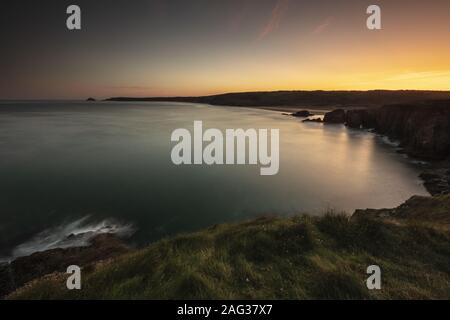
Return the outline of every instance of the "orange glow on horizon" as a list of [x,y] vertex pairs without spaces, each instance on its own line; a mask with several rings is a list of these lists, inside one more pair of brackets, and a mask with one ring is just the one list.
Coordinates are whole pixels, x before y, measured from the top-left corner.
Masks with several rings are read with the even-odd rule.
[[[450,0],[419,1],[397,0],[378,0],[382,10],[382,30],[368,30],[366,23],[368,2],[356,0],[342,2],[322,0],[312,1],[274,0],[265,2],[253,0],[244,3],[237,1],[212,2],[200,8],[190,8],[186,12],[167,8],[167,18],[151,17],[152,12],[145,12],[139,19],[131,15],[117,27],[115,36],[110,38],[103,31],[112,26],[111,22],[97,21],[99,29],[78,34],[79,38],[61,35],[61,44],[49,38],[44,50],[23,53],[22,60],[18,60],[0,81],[0,99],[28,98],[43,99],[84,99],[88,97],[104,98],[122,96],[147,97],[176,96],[199,96],[235,92],[293,90],[429,90],[450,91]],[[39,35],[45,40],[49,35],[43,33]]]

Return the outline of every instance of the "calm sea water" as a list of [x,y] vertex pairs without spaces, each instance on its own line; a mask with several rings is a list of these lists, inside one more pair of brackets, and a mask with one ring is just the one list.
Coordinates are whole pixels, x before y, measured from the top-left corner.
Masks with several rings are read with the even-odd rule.
[[[300,213],[321,214],[329,207],[350,212],[357,208],[376,208],[397,206],[414,194],[427,194],[418,178],[419,168],[376,135],[338,125],[305,124],[298,120],[273,111],[188,104],[160,103],[54,103],[0,103],[0,256],[6,257],[23,255],[38,250],[75,244],[65,239],[69,235],[89,231],[93,233],[113,230],[126,233],[135,230],[131,240],[137,244],[144,244],[171,234],[190,231],[221,222],[242,220],[265,214],[290,215]],[[171,163],[170,152],[173,145],[170,140],[171,132],[178,127],[192,129],[194,120],[202,120],[205,128],[280,128],[280,170],[277,176],[260,176],[258,166],[176,166]]]

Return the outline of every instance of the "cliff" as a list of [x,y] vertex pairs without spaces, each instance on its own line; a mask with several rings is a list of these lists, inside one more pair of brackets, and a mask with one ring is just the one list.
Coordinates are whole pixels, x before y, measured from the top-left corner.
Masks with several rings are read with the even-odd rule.
[[[412,156],[416,157],[432,159],[447,159],[450,155],[450,100],[443,100],[441,101],[434,101],[417,104],[410,104],[388,105],[376,109],[354,110],[350,110],[346,111],[345,122],[349,127],[360,128],[372,128],[378,133],[382,134],[399,141],[406,152]],[[324,121],[327,122],[325,117]]]
[[401,145],[408,154],[416,157],[432,159],[447,159],[450,155],[450,100],[439,100],[413,104],[404,104],[386,105],[378,108],[366,109],[344,110],[340,109],[327,113],[324,118],[324,123],[342,123],[353,128],[362,128],[373,129],[378,133],[385,135],[392,139],[400,141]]
[[[235,224],[220,224],[198,232],[161,240],[146,247],[82,269],[82,290],[66,290],[66,273],[58,272],[36,279],[9,295],[8,299],[450,299],[450,232],[450,195],[437,197],[415,197],[396,209],[372,210],[357,211],[351,218],[347,215],[330,212],[323,217],[301,216],[289,218],[267,217]],[[382,290],[368,290],[365,284],[367,267],[374,264],[382,268]]]
[[326,113],[323,122],[327,124],[344,124],[349,127],[371,129],[392,139],[400,142],[400,147],[410,156],[431,161],[421,176],[428,191],[433,195],[437,195],[450,193],[450,100],[437,100],[411,104],[401,104],[387,105],[377,108],[355,109],[345,110],[339,109]]
[[0,264],[0,298],[20,287],[32,280],[54,272],[65,272],[68,266],[73,265],[77,265],[81,267],[87,267],[91,264],[103,260],[107,260],[111,258],[132,251],[129,248],[111,234],[101,234],[92,239],[91,245],[84,247],[74,247],[63,249],[54,249],[41,252],[37,252],[29,256],[20,257],[9,263]]

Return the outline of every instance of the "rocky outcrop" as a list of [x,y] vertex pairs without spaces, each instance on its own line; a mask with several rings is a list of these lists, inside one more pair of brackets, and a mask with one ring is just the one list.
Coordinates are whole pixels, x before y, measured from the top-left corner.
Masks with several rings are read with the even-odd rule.
[[375,112],[375,125],[374,127],[377,132],[399,140],[407,153],[411,155],[423,158],[438,159],[447,158],[450,154],[450,100],[426,105],[394,105],[382,107]]
[[325,114],[324,123],[344,124],[353,128],[374,128],[375,124],[377,109],[352,109],[348,110],[339,109],[332,111]]
[[358,109],[354,109],[356,110],[350,110],[346,111],[345,123],[348,127],[355,128],[372,128],[375,126],[374,115],[375,114],[374,110]]
[[424,185],[429,192],[433,195],[437,195],[448,194],[450,193],[450,162],[439,162],[435,163],[425,170],[419,177],[424,181]]
[[12,274],[12,271],[9,263],[0,263],[0,299],[4,296],[11,292],[16,288]]
[[298,111],[294,113],[292,113],[292,116],[297,117],[308,117],[314,115],[312,114],[307,110],[300,110],[302,111]]
[[309,118],[302,121],[303,122],[312,122],[321,123],[324,121],[320,118]]
[[324,119],[324,123],[340,123],[352,128],[360,128],[371,129],[380,134],[385,135],[394,140],[400,141],[400,146],[404,152],[413,157],[429,160],[431,164],[420,177],[424,180],[424,187],[433,195],[450,194],[450,100],[437,100],[411,104],[388,105],[378,108],[345,110],[340,109],[327,113]]
[[359,109],[346,111],[341,109],[335,110],[326,114],[324,120],[325,123],[342,123],[353,128],[373,128],[376,132],[400,141],[402,147],[409,155],[422,158],[435,159],[444,159],[450,157],[450,100],[438,100],[416,104],[394,105],[388,105],[375,109]]
[[97,100],[95,99],[91,97],[90,97],[85,101],[91,102],[95,102]]
[[70,265],[76,265],[83,267],[102,260],[106,260],[130,251],[126,245],[112,234],[101,234],[92,239],[90,246],[84,247],[74,247],[63,249],[54,249],[41,252],[37,252],[29,256],[21,257],[16,259],[10,263],[6,263],[0,264],[0,299],[26,283],[32,280],[54,272],[65,272]]
[[345,110],[341,109],[337,109],[330,112],[326,113],[323,121],[325,123],[329,123],[336,124],[345,123],[346,119],[346,114]]
[[389,209],[357,209],[352,216],[352,219],[356,219],[366,217],[385,219],[395,219],[396,223],[401,223],[403,220],[421,222],[427,222],[431,227],[434,223],[441,229],[445,229],[450,230],[450,195],[444,195],[436,197],[413,196],[401,205],[395,208]]

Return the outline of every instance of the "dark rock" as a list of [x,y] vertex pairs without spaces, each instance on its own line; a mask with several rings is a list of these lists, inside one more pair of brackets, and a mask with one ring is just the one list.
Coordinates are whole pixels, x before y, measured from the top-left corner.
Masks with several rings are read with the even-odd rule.
[[337,109],[335,110],[334,110],[325,114],[323,122],[325,123],[340,124],[344,124],[346,121],[346,114],[345,110],[341,109]]
[[424,180],[430,180],[439,179],[440,176],[437,174],[436,173],[424,172],[425,173],[421,173],[419,177]]
[[424,185],[427,190],[430,194],[434,196],[437,195],[446,194],[450,192],[450,178],[449,180],[433,179],[427,179],[422,177],[422,174],[421,177],[424,181]]
[[0,265],[0,298],[32,280],[54,272],[65,272],[68,266],[73,265],[77,265],[83,267],[99,261],[106,260],[111,258],[132,251],[126,245],[112,234],[101,234],[92,239],[90,246],[84,247],[74,247],[63,249],[54,249],[41,252],[37,252],[29,256],[20,257],[11,262],[10,264]]
[[90,97],[85,101],[91,102],[95,102],[97,100],[95,99],[91,97]]
[[294,113],[292,113],[292,116],[297,117],[308,117],[314,115],[312,114],[307,110],[300,110],[302,111],[298,111]]
[[321,123],[323,122],[321,118],[313,118],[311,119],[309,118],[302,121],[303,122],[312,122]]
[[378,133],[384,134],[391,138],[400,140],[406,151],[410,155],[421,158],[438,159],[444,159],[450,157],[450,101],[438,101],[412,105],[388,105],[375,110],[375,128]]
[[357,109],[353,110],[348,110],[346,113],[346,125],[352,128],[373,128],[375,125],[374,116],[372,111],[371,113],[371,110],[360,109]]
[[449,186],[446,184],[438,184],[431,182],[425,182],[424,185],[431,195],[436,196],[446,194],[448,194],[450,190]]
[[450,177],[448,174],[450,166],[450,161],[441,161],[437,162],[433,161],[424,168],[425,171],[418,176],[424,181],[424,185],[428,192],[432,195],[438,195],[450,193]]
[[14,280],[12,276],[10,264],[8,263],[0,263],[0,298],[4,296],[15,289]]
[[344,123],[349,127],[371,129],[380,134],[385,135],[391,139],[399,141],[405,153],[411,156],[424,159],[437,160],[444,160],[450,157],[450,100],[438,100],[406,105],[388,105],[377,108],[348,110],[338,109],[325,114],[323,123]]

